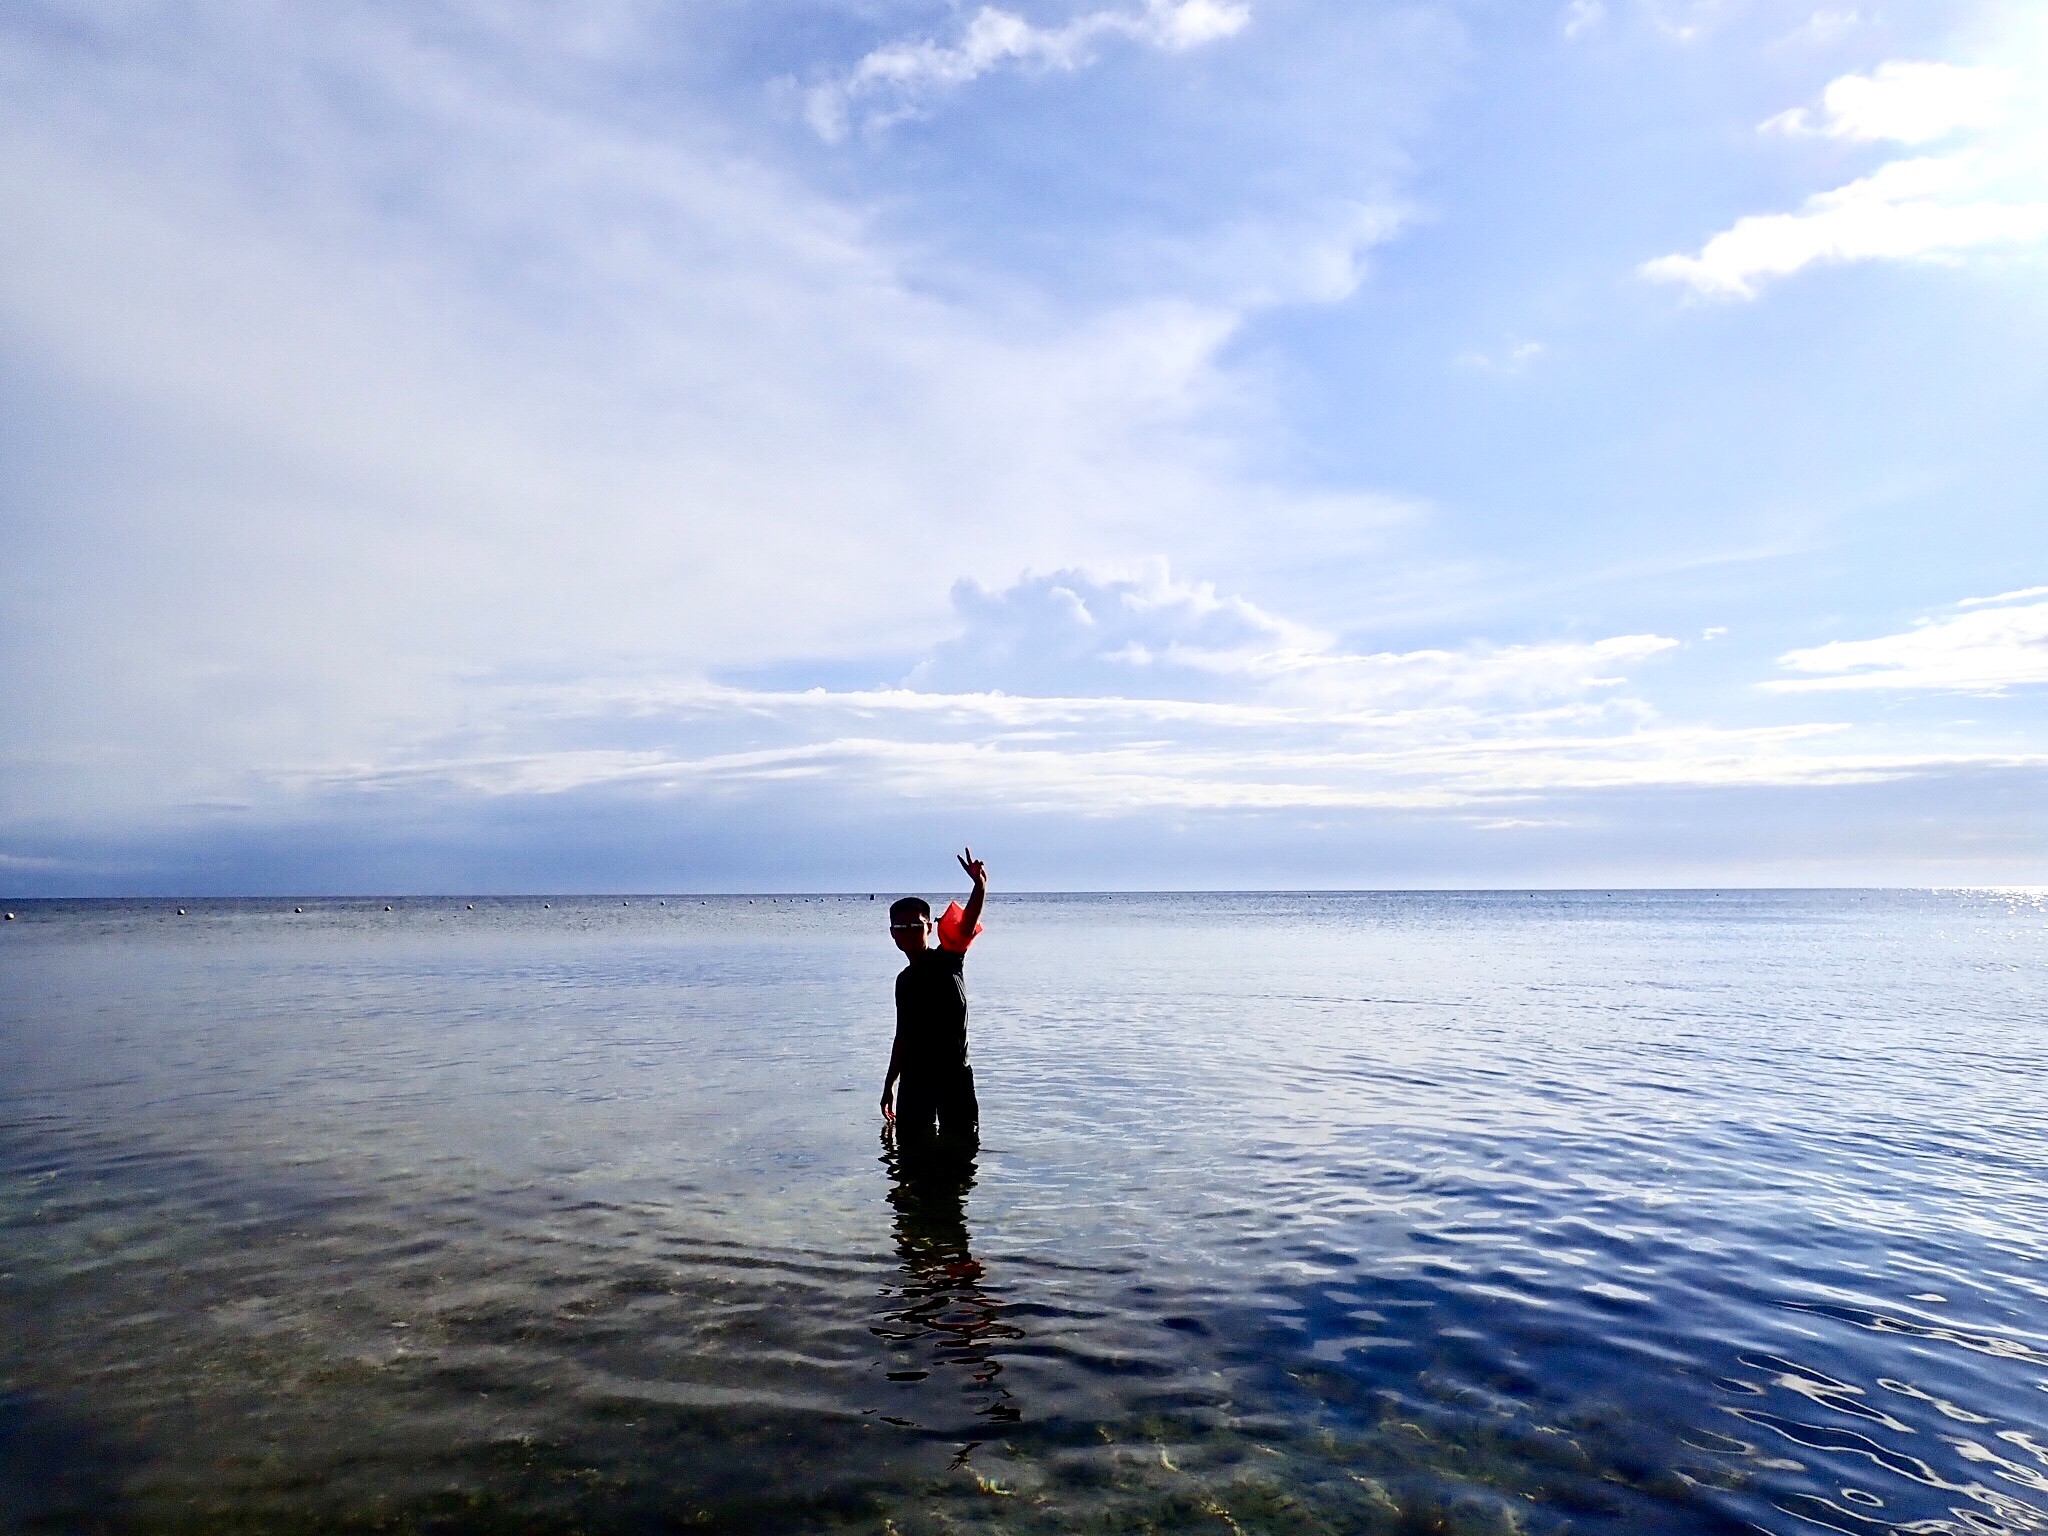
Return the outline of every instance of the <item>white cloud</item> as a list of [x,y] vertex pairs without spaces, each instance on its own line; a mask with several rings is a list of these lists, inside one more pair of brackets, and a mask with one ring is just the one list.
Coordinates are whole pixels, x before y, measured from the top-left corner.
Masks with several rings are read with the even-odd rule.
[[1928,158],[1893,163],[1848,186],[1809,198],[1799,214],[1747,215],[1709,241],[1697,256],[1671,255],[1647,262],[1641,270],[1652,278],[1680,282],[1707,296],[1753,298],[1764,279],[1789,275],[1817,262],[1951,258],[1990,245],[2034,243],[2048,236],[2048,202],[2006,202],[1980,195],[1965,161]]
[[1865,24],[1866,20],[1861,12],[1853,10],[1818,10],[1778,40],[1777,46],[1815,48],[1833,45]]
[[1994,598],[1972,599],[1956,606],[1968,610],[1948,617],[1924,619],[1903,633],[1862,641],[1840,641],[1786,653],[1779,664],[1808,676],[1765,682],[1765,689],[1787,693],[1844,690],[1903,690],[2000,694],[2014,687],[2048,682],[2048,601],[2036,601],[2047,588],[2031,588]]
[[1598,27],[1605,18],[1606,10],[1602,0],[1569,0],[1565,13],[1562,29],[1566,38],[1575,39]]
[[2048,239],[2048,198],[2039,194],[2042,175],[2048,168],[2048,141],[2025,127],[2003,134],[2004,104],[2020,80],[2015,70],[1898,60],[1864,75],[1842,76],[1827,87],[1818,119],[1801,108],[1765,122],[1765,131],[1864,142],[1922,144],[1968,131],[1978,139],[1949,153],[1894,161],[1844,186],[1809,197],[1798,212],[1743,216],[1693,255],[1672,254],[1644,263],[1645,276],[1684,284],[1703,296],[1753,298],[1764,282],[1816,264],[1879,260],[1951,261],[1987,247],[2031,245]]
[[1105,578],[1080,569],[1026,578],[998,593],[964,582],[954,593],[964,632],[943,644],[910,675],[915,687],[943,692],[991,688],[1038,693],[1147,694],[1185,700],[1232,701],[1331,719],[1361,710],[1426,707],[1487,700],[1518,705],[1617,687],[1629,667],[1679,644],[1656,635],[1626,635],[1599,640],[1364,653],[1343,647],[1330,635],[1267,612],[1241,597],[1219,594],[1211,584],[1178,582],[1160,566],[1135,576]]
[[1459,354],[1455,361],[1460,365],[1481,372],[1508,375],[1520,374],[1546,350],[1540,342],[1511,339],[1496,351],[1472,350]]
[[1764,123],[1763,130],[1864,142],[1889,141],[1917,146],[1962,130],[1981,130],[1996,126],[2005,116],[2005,105],[2018,80],[2014,70],[2001,67],[1973,67],[1926,61],[1891,61],[1864,75],[1851,74],[1834,80],[1823,91],[1821,115],[1817,121],[1806,109],[1793,109]]
[[1401,232],[1411,220],[1411,210],[1396,201],[1333,199],[1289,216],[1236,220],[1197,236],[1143,243],[1133,254],[1159,278],[1191,291],[1215,294],[1234,307],[1263,308],[1287,304],[1339,302],[1355,292],[1365,277],[1369,252]]
[[915,113],[923,99],[966,84],[1006,64],[1069,71],[1091,62],[1097,45],[1107,38],[1120,38],[1169,52],[1184,51],[1235,35],[1251,22],[1250,6],[1234,0],[1147,0],[1141,11],[1105,10],[1087,13],[1055,28],[1038,26],[1016,14],[990,5],[980,8],[952,43],[918,39],[888,44],[869,53],[844,77],[815,86],[805,95],[806,118],[822,138],[836,142],[847,134],[854,105],[866,99],[880,98],[864,119],[869,127],[885,126]]
[[1747,0],[1635,0],[1635,12],[1661,35],[1681,45],[1695,45],[1724,28],[1750,7]]
[[937,648],[910,676],[916,687],[942,691],[995,688],[1042,693],[1202,692],[1215,696],[1209,681],[1255,657],[1311,650],[1327,643],[1327,638],[1266,612],[1242,597],[1220,595],[1211,584],[1178,582],[1161,565],[1131,575],[1110,577],[1075,568],[1024,578],[1004,590],[990,591],[971,581],[957,584],[953,596],[963,631]]

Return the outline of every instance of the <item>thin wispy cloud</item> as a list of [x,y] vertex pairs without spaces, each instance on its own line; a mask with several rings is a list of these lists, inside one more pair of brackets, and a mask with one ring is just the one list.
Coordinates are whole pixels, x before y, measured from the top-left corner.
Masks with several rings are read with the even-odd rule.
[[2048,595],[2048,586],[2035,586],[1986,597],[1962,599],[1956,606],[1963,608],[2006,604]]
[[1094,62],[1100,45],[1112,38],[1168,52],[1181,52],[1231,37],[1251,23],[1251,7],[1236,0],[1147,0],[1140,10],[1107,9],[1086,13],[1057,26],[1040,26],[1015,13],[989,5],[978,9],[951,42],[922,37],[891,43],[867,53],[845,76],[813,86],[805,96],[805,117],[819,135],[831,143],[845,137],[857,114],[861,127],[880,128],[916,115],[936,98],[1005,66],[1068,72]]
[[1825,727],[1764,727],[1741,730],[1644,730],[1612,735],[1522,736],[1386,744],[1273,747],[1241,741],[1035,742],[1028,740],[936,740],[853,734],[776,749],[694,756],[656,752],[565,752],[442,759],[294,776],[330,791],[365,793],[423,787],[495,797],[553,796],[594,789],[630,789],[655,801],[806,781],[868,800],[932,800],[989,811],[1118,816],[1156,810],[1212,811],[1477,810],[1599,790],[1801,787],[1873,783],[1958,767],[2048,766],[2048,754],[1989,756],[1818,751]]
[[[1679,642],[1655,634],[1405,652],[1361,652],[1202,583],[1180,583],[1163,571],[1110,579],[1071,569],[993,592],[965,584],[954,596],[964,630],[895,687],[760,688],[689,679],[504,686],[488,707],[490,745],[435,744],[384,762],[294,769],[284,781],[332,792],[375,793],[411,786],[498,797],[559,795],[602,788],[682,800],[804,781],[835,793],[1097,817],[1161,811],[1478,810],[1604,790],[1761,788],[1873,783],[1956,769],[2025,766],[2034,756],[1915,751],[1860,738],[1843,722],[1734,726],[1666,721],[1637,688]],[[527,746],[536,736],[640,737],[641,748]],[[1057,677],[1085,688],[1061,694],[1043,686]]]

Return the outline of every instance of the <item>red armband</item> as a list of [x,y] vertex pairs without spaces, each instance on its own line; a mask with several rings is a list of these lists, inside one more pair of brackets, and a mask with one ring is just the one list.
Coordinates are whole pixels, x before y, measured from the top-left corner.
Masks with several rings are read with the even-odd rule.
[[983,930],[983,925],[977,921],[972,933],[965,932],[965,912],[956,901],[949,904],[936,925],[940,947],[951,952],[965,953],[973,941]]

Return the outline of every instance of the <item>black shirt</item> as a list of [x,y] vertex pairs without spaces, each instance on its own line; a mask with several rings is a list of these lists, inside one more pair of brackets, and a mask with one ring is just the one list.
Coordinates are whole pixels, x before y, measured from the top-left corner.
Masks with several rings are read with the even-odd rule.
[[896,1057],[899,1070],[904,1077],[928,1077],[958,1071],[967,1065],[967,999],[963,975],[964,954],[939,948],[923,950],[899,973],[894,984],[897,1012]]

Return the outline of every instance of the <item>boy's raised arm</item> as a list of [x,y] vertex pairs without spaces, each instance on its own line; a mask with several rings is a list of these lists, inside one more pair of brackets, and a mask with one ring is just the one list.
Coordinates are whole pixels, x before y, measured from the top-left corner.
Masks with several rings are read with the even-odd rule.
[[969,875],[972,882],[972,890],[964,911],[962,931],[971,938],[974,933],[984,905],[987,886],[987,876],[984,862],[972,857],[971,848],[966,848],[957,859],[964,871]]

